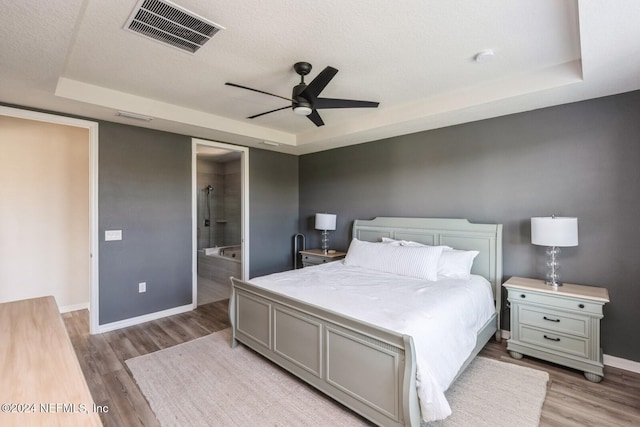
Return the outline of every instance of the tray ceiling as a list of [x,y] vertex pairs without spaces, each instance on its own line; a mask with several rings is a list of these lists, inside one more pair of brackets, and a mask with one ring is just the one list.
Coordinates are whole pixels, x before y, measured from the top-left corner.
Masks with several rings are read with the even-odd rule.
[[[25,0],[18,2],[4,2],[0,24],[0,101],[212,139],[296,154],[302,154],[476,120],[640,89],[640,2],[625,0],[602,2],[569,0],[465,1],[412,0],[395,3],[383,0],[318,2],[307,0],[268,2],[253,0],[238,2],[202,0],[178,0],[173,2],[194,14],[225,28],[192,55],[123,29],[138,1]],[[301,60],[314,65],[307,82],[328,65],[340,70],[321,96],[380,101],[379,109],[342,109],[321,111],[326,125],[319,128],[287,109],[251,120],[245,117],[288,105],[284,100],[223,85],[228,81],[288,97],[298,78],[291,66]],[[118,109],[154,118],[147,123],[117,116]],[[476,53],[492,48],[496,55],[491,61],[475,62]]]

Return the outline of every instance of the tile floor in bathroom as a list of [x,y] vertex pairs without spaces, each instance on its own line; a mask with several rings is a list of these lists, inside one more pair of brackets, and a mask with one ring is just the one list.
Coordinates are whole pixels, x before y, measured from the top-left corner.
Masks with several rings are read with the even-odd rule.
[[198,275],[198,305],[201,305],[230,298],[231,291],[231,285],[230,281],[227,283],[219,283],[210,279]]

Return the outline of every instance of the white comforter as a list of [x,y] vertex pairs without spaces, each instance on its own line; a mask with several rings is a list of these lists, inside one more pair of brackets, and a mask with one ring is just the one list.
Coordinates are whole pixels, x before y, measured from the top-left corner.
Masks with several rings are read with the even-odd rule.
[[471,280],[449,279],[444,278],[435,282],[373,271],[358,267],[346,266],[340,261],[327,264],[255,278],[250,282],[261,287],[371,323],[412,337],[415,345],[417,364],[417,386],[422,418],[425,422],[445,418],[451,414],[451,409],[444,395],[458,371],[475,346],[477,334],[495,312],[491,286],[483,277],[472,275]]

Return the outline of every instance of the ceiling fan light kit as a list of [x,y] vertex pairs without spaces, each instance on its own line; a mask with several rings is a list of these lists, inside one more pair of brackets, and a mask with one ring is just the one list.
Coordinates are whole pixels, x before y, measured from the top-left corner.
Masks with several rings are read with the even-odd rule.
[[316,110],[320,109],[343,108],[377,108],[379,104],[378,102],[343,99],[323,98],[319,98],[320,94],[339,70],[332,67],[327,67],[322,71],[307,85],[304,81],[304,76],[308,75],[312,68],[311,64],[304,62],[299,62],[292,66],[301,79],[300,83],[293,88],[292,97],[288,98],[260,90],[251,88],[230,82],[224,84],[280,98],[291,102],[290,106],[283,107],[251,116],[247,119],[253,119],[274,112],[283,110],[291,107],[296,115],[306,116],[317,126],[323,126],[324,122]]
[[306,106],[299,106],[293,108],[294,113],[298,115],[307,116],[311,114],[313,110],[310,107]]

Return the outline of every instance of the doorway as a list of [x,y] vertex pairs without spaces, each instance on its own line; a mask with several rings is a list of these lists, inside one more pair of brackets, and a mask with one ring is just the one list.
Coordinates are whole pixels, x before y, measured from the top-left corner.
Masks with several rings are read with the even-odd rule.
[[[2,270],[13,275],[11,280],[2,279],[4,284],[14,283],[14,288],[5,296],[8,300],[30,298],[53,294],[62,312],[86,308],[90,310],[90,333],[98,333],[98,266],[97,262],[98,228],[97,219],[98,123],[49,114],[0,106],[0,116],[7,121],[14,120],[13,125],[3,127],[14,129],[17,133],[7,136],[6,144],[20,140],[16,160],[24,162],[12,180],[3,180],[7,186],[3,186],[12,202],[6,204],[7,211],[1,227],[8,233],[26,229],[40,236],[41,242],[25,238],[25,234],[18,238],[4,235],[3,242],[11,246],[0,251],[12,266]],[[34,155],[46,155],[45,167],[41,168],[24,150],[28,149],[25,144],[31,145]],[[74,144],[87,144],[79,149],[72,148]],[[45,227],[42,232],[37,231],[40,224]],[[29,250],[20,252],[20,247],[25,246]]]
[[228,299],[231,292],[230,277],[246,279],[249,271],[248,248],[248,148],[194,138],[192,142],[193,226],[193,307],[212,302]]

